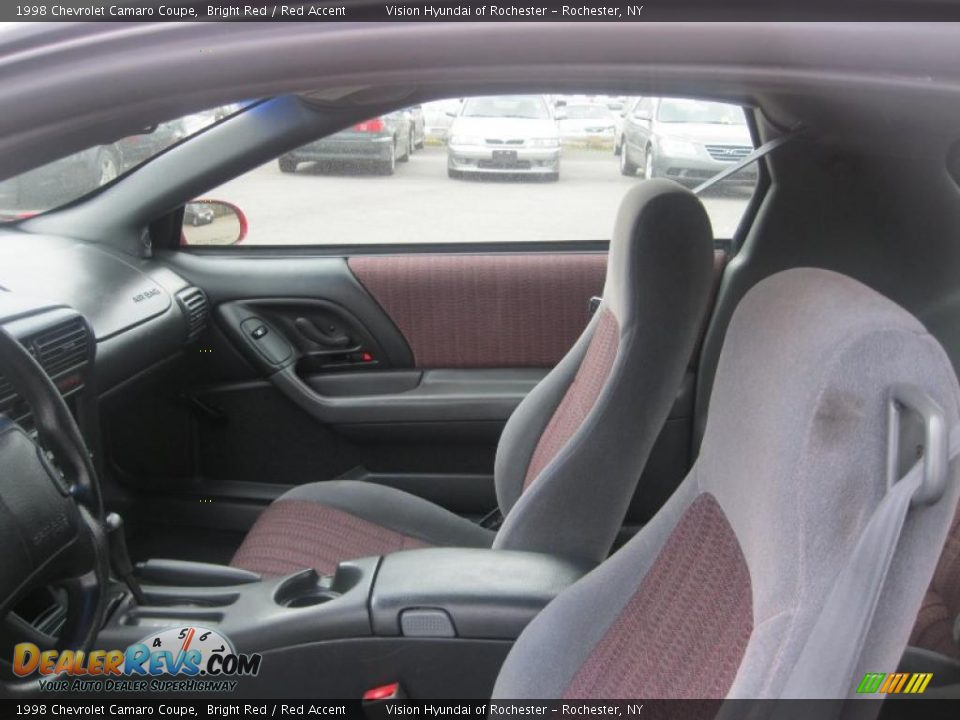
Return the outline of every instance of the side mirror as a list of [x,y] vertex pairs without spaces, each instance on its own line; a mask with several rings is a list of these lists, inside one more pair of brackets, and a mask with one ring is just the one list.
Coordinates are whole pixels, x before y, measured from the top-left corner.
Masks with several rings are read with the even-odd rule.
[[644,109],[642,110],[638,110],[634,112],[633,118],[637,120],[650,122],[652,119],[652,113],[648,110]]
[[199,199],[185,204],[181,237],[181,246],[229,246],[238,244],[243,241],[247,233],[248,225],[246,216],[237,206],[223,201]]
[[450,110],[446,111],[445,110],[445,115],[449,117],[453,118],[457,117],[458,113],[454,111],[448,111]]

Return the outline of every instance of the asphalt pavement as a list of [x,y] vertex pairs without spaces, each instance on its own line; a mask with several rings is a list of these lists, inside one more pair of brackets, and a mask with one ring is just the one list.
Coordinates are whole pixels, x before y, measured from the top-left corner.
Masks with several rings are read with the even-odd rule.
[[[249,223],[248,244],[429,243],[511,241],[590,240],[609,239],[617,207],[626,190],[643,179],[621,176],[616,158],[611,152],[563,149],[559,182],[497,177],[457,180],[446,177],[446,148],[428,147],[416,152],[408,162],[398,163],[394,176],[381,176],[371,169],[342,165],[302,164],[294,175],[281,173],[276,162],[269,163],[208,193],[205,197],[233,202],[246,213]],[[745,191],[731,188],[704,198],[717,238],[730,238],[750,196]]]

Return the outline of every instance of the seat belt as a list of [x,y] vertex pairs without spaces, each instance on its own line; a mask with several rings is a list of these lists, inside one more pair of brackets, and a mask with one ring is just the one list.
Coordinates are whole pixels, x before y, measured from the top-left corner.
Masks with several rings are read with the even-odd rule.
[[[898,386],[891,391],[888,436],[887,491],[871,517],[832,587],[817,621],[781,693],[780,698],[848,698],[857,679],[852,677],[860,658],[906,520],[911,507],[934,504],[940,500],[953,479],[949,469],[950,462],[960,454],[960,425],[953,428],[948,435],[943,411],[929,396],[914,386]],[[914,411],[924,422],[923,457],[898,481],[901,414],[905,408]],[[843,704],[835,703],[831,706],[838,714]],[[790,712],[773,714],[778,718],[791,716]],[[798,706],[788,704],[783,709],[794,708],[802,712]]]
[[753,163],[762,158],[781,146],[794,139],[802,132],[802,127],[798,126],[784,134],[761,145],[739,161],[695,187],[692,191],[694,195],[699,195],[706,190],[728,178]]

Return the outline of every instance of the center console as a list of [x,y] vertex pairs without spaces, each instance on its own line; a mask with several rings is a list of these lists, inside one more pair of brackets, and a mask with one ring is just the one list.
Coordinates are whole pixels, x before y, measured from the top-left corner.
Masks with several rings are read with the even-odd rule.
[[590,569],[588,565],[551,556],[524,552],[475,549],[429,548],[343,562],[330,577],[308,569],[283,577],[262,579],[253,573],[221,566],[170,560],[150,560],[138,567],[145,603],[137,604],[128,594],[115,606],[96,644],[102,648],[124,648],[166,628],[195,626],[214,629],[230,639],[238,652],[263,654],[261,670],[256,678],[245,678],[233,696],[360,697],[367,688],[398,681],[412,697],[488,697],[502,660],[521,631],[548,602]]

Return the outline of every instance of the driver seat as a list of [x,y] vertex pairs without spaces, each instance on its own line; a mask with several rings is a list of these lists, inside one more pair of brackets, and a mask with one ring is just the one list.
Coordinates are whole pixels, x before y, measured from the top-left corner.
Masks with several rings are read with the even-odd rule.
[[[941,406],[947,429],[960,420],[960,388],[950,362],[939,343],[907,312],[851,278],[824,270],[796,269],[768,277],[748,292],[733,315],[721,353],[699,458],[680,487],[650,523],[608,560],[558,596],[524,630],[502,666],[493,694],[495,699],[592,698],[716,698],[843,697],[853,695],[865,672],[895,672],[934,568],[960,495],[960,462],[949,464],[946,489],[933,503],[909,510],[876,603],[858,593],[830,595],[832,587],[848,588],[840,573],[887,491],[888,412],[894,387],[913,385]],[[861,634],[858,642],[818,630],[839,618]],[[848,577],[861,577],[872,568],[857,563]],[[823,670],[838,657],[850,671]]]
[[496,493],[504,523],[496,533],[416,496],[392,488],[354,481],[327,481],[298,486],[277,499],[258,517],[230,564],[269,577],[309,568],[329,575],[341,561],[428,546],[480,547],[549,552],[599,563],[609,553],[655,439],[668,416],[697,339],[713,285],[713,236],[705,209],[692,193],[670,180],[653,180],[640,183],[626,194],[619,209],[611,242],[602,302],[574,347],[516,408],[502,432],[495,463]]

